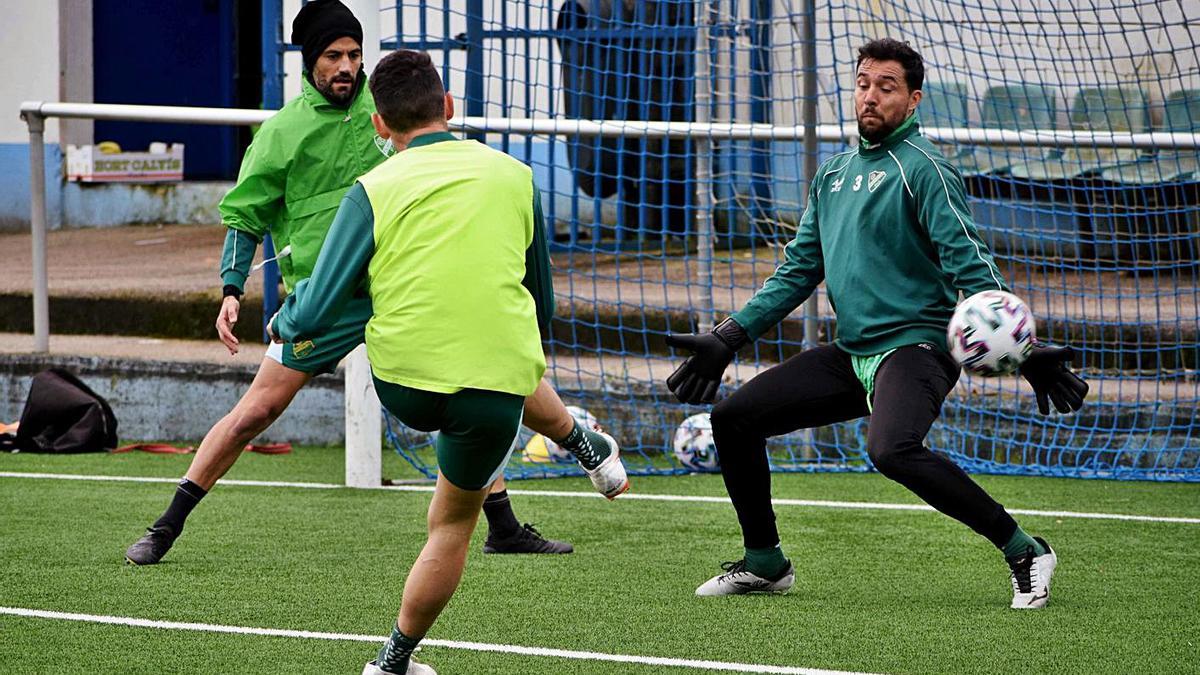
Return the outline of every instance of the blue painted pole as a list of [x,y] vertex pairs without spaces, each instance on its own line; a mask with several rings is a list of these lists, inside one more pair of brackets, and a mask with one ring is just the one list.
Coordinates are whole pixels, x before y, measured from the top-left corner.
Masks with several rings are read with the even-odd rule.
[[[772,0],[755,0],[751,5],[751,61],[750,66],[751,122],[756,123],[771,123],[771,36]],[[754,205],[752,217],[764,219],[773,217],[774,211],[772,202],[770,148],[766,141],[751,141],[751,188]]]
[[[485,110],[484,69],[484,35],[483,0],[466,0],[466,15],[467,60],[465,78],[465,99],[467,116],[482,116]],[[482,134],[474,134],[470,136],[483,143],[484,139]]]
[[[262,0],[261,43],[262,67],[263,76],[262,85],[262,108],[275,110],[283,106],[283,77],[282,0]],[[272,261],[263,268],[263,310],[262,319],[263,341],[267,342],[266,325],[279,307],[278,285],[280,276],[277,264]],[[264,237],[262,253],[264,260],[275,256],[274,247],[270,235]]]

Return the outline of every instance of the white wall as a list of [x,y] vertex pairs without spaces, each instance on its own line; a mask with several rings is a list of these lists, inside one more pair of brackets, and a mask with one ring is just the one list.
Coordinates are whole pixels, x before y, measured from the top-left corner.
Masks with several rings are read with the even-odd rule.
[[[28,133],[26,125],[18,116],[21,101],[30,100],[59,101],[59,3],[49,0],[4,0],[5,18],[0,23],[0,45],[4,45],[3,75],[0,79],[0,143],[28,143]],[[57,142],[59,130],[57,121],[47,124],[46,142]]]
[[[284,101],[289,100],[300,94],[301,88],[301,80],[302,60],[299,52],[285,52],[284,59],[284,68],[285,76],[283,90]],[[283,26],[282,37],[285,43],[290,41],[292,23],[301,6],[300,0],[283,0]],[[361,21],[363,17],[358,17]]]

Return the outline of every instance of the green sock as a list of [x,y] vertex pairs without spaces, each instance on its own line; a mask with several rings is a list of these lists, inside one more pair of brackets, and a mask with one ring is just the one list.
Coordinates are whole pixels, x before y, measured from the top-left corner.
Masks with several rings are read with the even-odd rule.
[[572,453],[583,467],[589,470],[593,470],[597,467],[607,458],[609,453],[607,441],[597,433],[584,428],[576,421],[571,431],[564,439],[554,439],[557,444]]
[[398,625],[394,625],[390,640],[380,649],[376,662],[379,668],[389,673],[402,674],[407,672],[410,657],[420,641],[419,638],[410,638],[401,632]]
[[758,576],[769,579],[773,579],[788,566],[788,560],[784,555],[780,545],[767,548],[745,548],[746,570]]
[[1012,558],[1025,554],[1028,549],[1032,548],[1035,556],[1043,555],[1047,550],[1031,536],[1018,526],[1009,541],[1002,548],[1003,553],[1006,558]]

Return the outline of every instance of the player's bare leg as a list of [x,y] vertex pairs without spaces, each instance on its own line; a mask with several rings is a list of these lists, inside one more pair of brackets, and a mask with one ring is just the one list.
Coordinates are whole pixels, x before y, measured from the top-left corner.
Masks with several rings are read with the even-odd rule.
[[545,436],[556,442],[570,434],[575,425],[575,420],[569,413],[557,393],[546,380],[542,378],[533,394],[525,399],[523,423],[532,430]]
[[268,428],[288,406],[298,391],[311,379],[311,375],[284,366],[268,356],[263,361],[250,387],[231,411],[213,426],[203,440],[168,509],[125,554],[127,563],[145,565],[158,563],[182,532],[186,517],[195,506],[240,457],[246,444]]
[[432,625],[458,586],[465,563],[471,535],[475,527],[482,504],[489,490],[469,491],[456,487],[440,474],[428,512],[428,539],[406,580],[398,623],[402,632],[413,637],[423,637]]
[[502,475],[494,482],[489,490],[489,497],[493,494],[498,494],[506,491],[506,482]]
[[363,674],[378,675],[385,673],[429,673],[433,669],[411,661],[411,654],[419,642],[427,633],[458,587],[464,570],[471,535],[476,525],[482,504],[491,489],[486,487],[476,491],[465,490],[454,485],[439,472],[435,492],[428,509],[428,538],[406,579],[401,606],[392,635],[375,660],[364,667]]
[[576,422],[556,392],[546,380],[542,379],[534,393],[526,399],[524,409],[524,424],[534,431],[543,435],[572,453],[588,475],[597,491],[609,499],[613,499],[628,489],[629,484],[626,472],[619,455],[619,447],[614,438],[598,427],[590,429]]
[[210,490],[238,459],[245,445],[268,428],[290,404],[294,397],[311,379],[311,375],[285,366],[270,358],[264,358],[257,374],[250,387],[231,411],[211,428],[199,447],[185,477],[205,490]]

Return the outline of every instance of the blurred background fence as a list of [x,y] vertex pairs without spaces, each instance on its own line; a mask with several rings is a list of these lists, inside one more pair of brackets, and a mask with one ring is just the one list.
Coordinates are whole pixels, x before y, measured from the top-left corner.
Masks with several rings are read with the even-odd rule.
[[[974,216],[1012,287],[1034,308],[1041,339],[1073,345],[1094,393],[1079,415],[1042,417],[1017,378],[962,378],[928,441],[974,472],[1200,481],[1200,440],[1197,435],[1200,274],[1200,83],[1194,1],[1125,0],[1105,5],[1073,1],[925,0],[899,5],[871,0],[554,1],[450,0],[385,3],[380,19],[382,50],[404,48],[430,51],[466,115],[489,120],[474,136],[532,165],[552,232],[558,314],[549,344],[550,376],[567,402],[587,408],[619,437],[635,472],[682,472],[669,447],[675,428],[698,410],[678,405],[661,383],[676,362],[662,343],[663,334],[701,329],[741,306],[780,261],[781,249],[792,237],[816,163],[854,145],[852,90],[856,47],[877,36],[907,40],[924,56],[927,69],[919,120],[925,129],[1025,131],[1030,142],[1004,145],[946,140],[955,134],[930,132],[966,180]],[[769,448],[775,470],[867,470],[864,420],[774,440]],[[833,339],[836,320],[821,292],[739,358],[730,387],[813,342]],[[506,120],[630,122],[628,132],[598,135],[503,132]],[[389,436],[401,453],[431,471],[428,439],[389,420]],[[510,476],[570,474],[573,465],[515,460]],[[267,89],[282,70],[284,46],[263,62]],[[686,133],[646,134],[643,122],[677,122]],[[765,125],[776,132],[734,134],[727,123]]]

